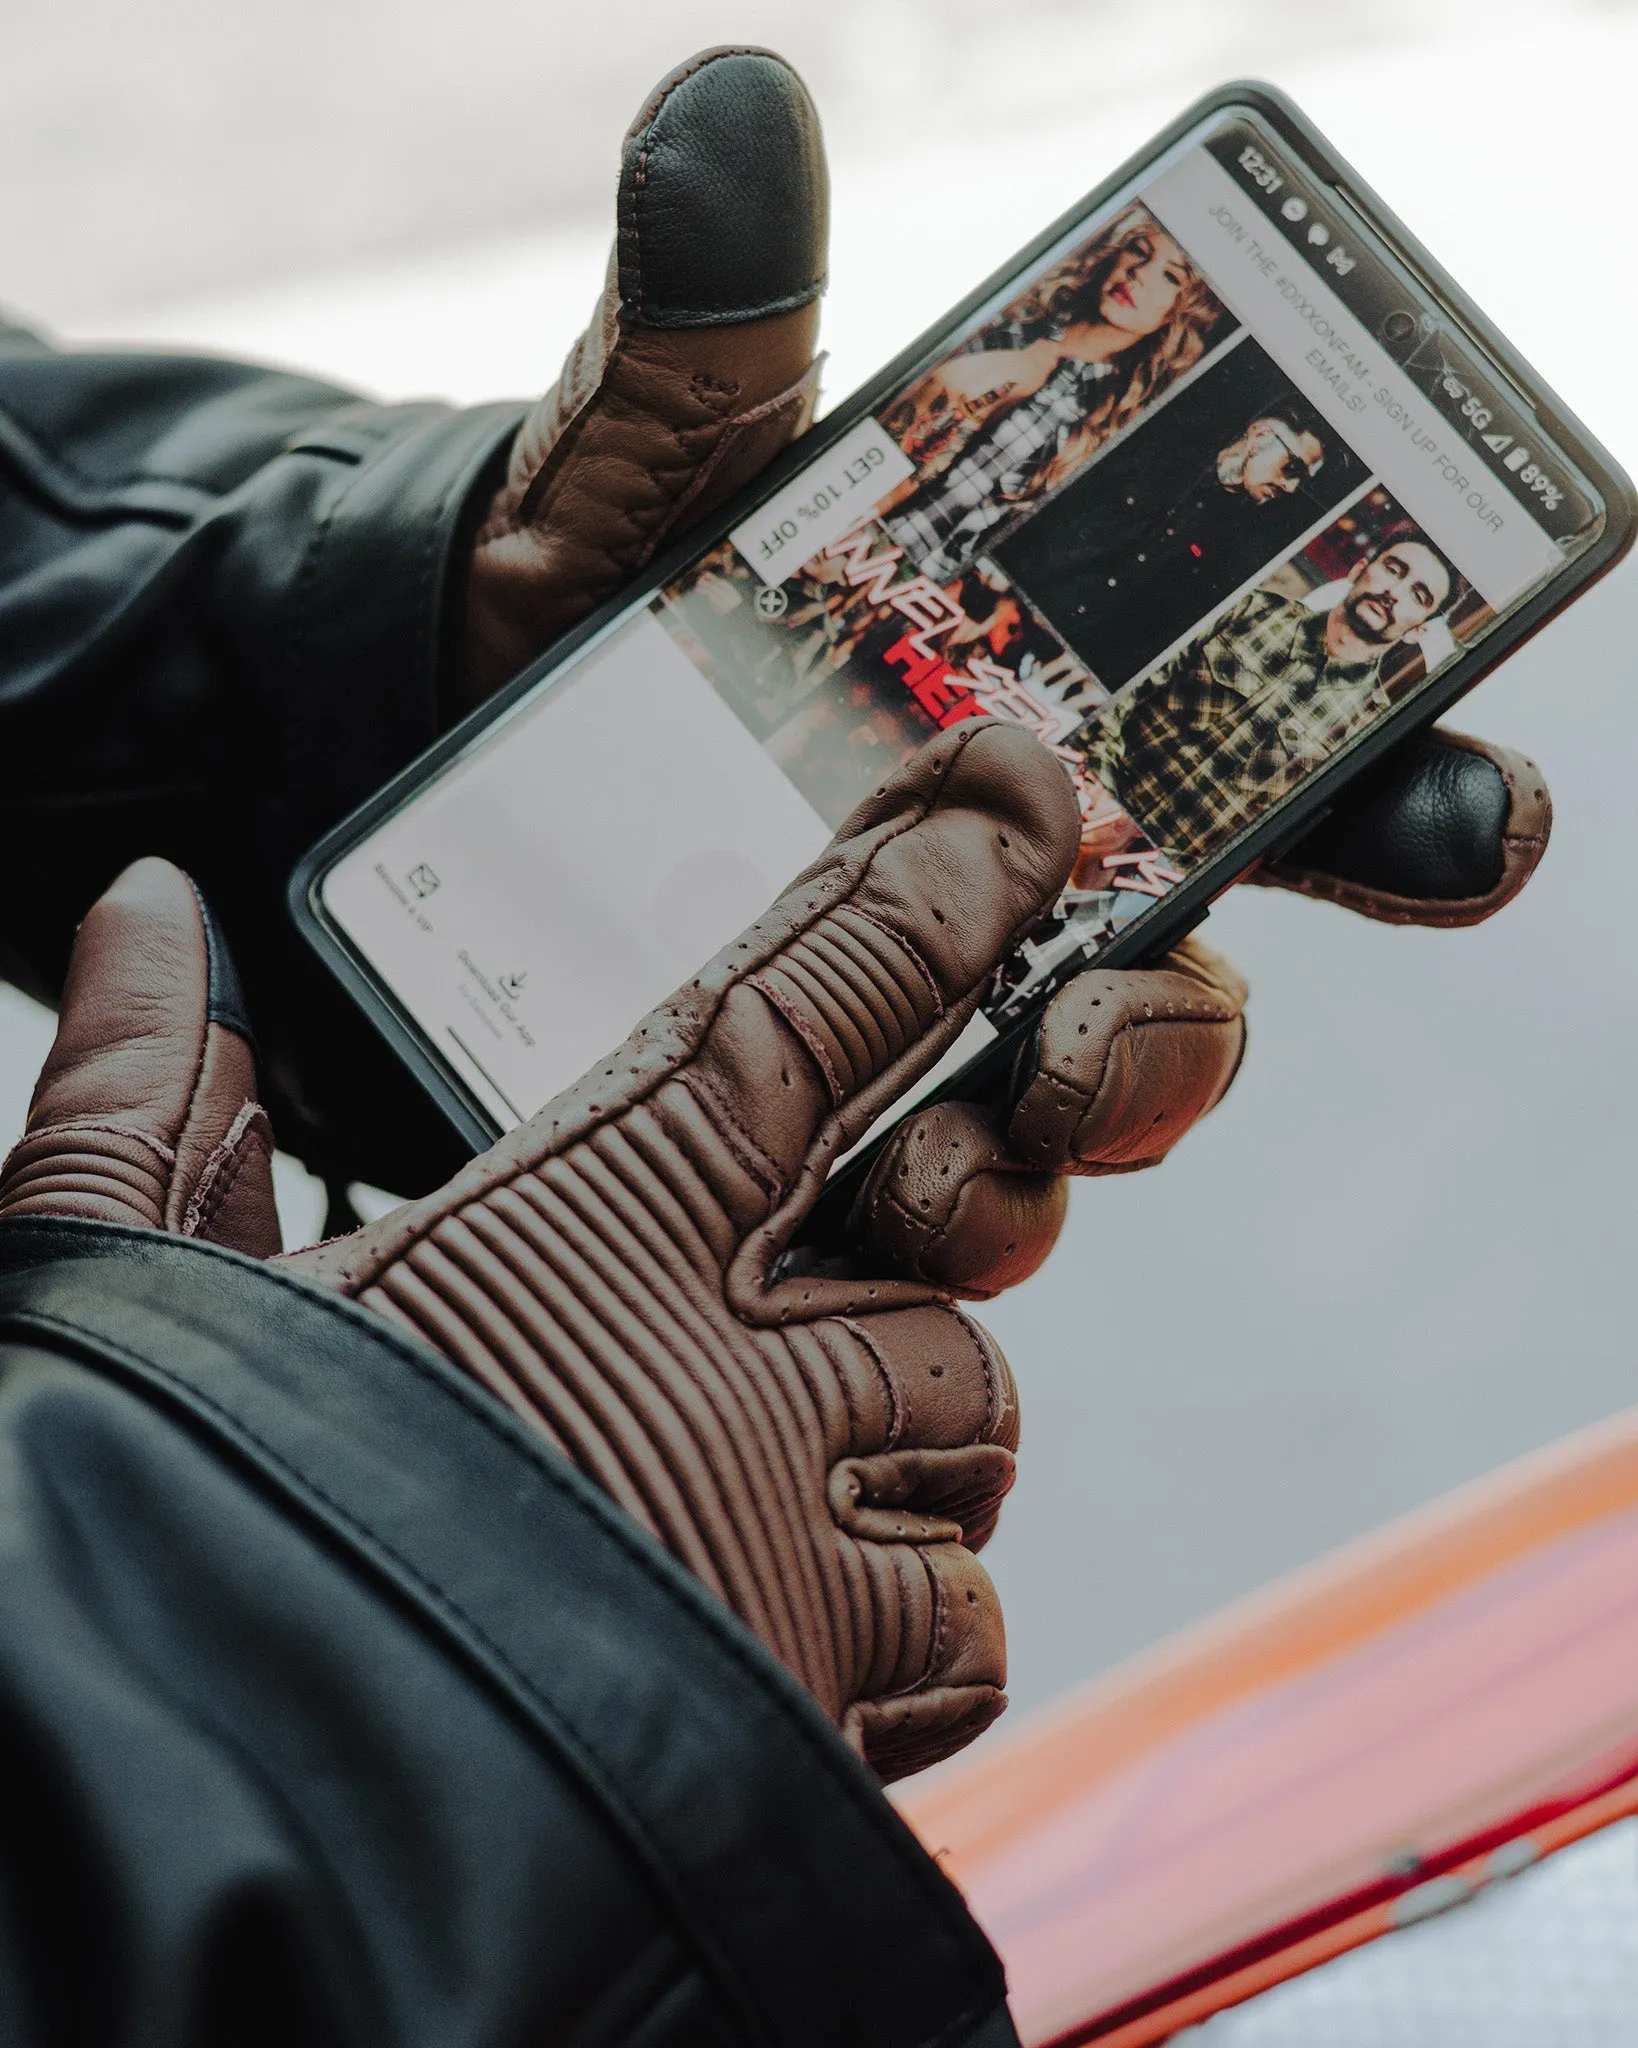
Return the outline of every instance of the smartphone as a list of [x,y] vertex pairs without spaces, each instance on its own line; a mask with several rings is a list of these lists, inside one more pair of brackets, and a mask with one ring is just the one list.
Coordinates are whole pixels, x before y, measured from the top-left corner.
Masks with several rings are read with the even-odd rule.
[[1230,883],[1310,829],[1346,781],[1443,709],[1620,558],[1635,533],[1629,481],[1290,102],[1265,85],[1240,82],[1208,96],[790,449],[752,489],[446,737],[319,845],[292,878],[292,909],[307,936],[475,1149],[531,1116],[757,916],[862,797],[935,732],[975,717],[1020,722],[1061,759],[1082,808],[1081,850],[1062,901],[1000,970],[967,1032],[921,1087],[977,1099],[1005,1086],[1050,992],[1087,964],[1135,965],[1173,945]]

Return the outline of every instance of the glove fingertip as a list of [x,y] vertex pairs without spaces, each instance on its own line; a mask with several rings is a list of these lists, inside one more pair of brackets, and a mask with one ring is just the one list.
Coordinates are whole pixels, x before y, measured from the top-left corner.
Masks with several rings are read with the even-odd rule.
[[632,125],[624,146],[618,199],[620,296],[630,318],[654,327],[687,327],[759,320],[808,304],[825,289],[828,234],[828,178],[817,112],[802,80],[781,56],[758,47],[722,47],[702,52],[662,80]]
[[1396,749],[1382,766],[1344,793],[1335,810],[1284,857],[1253,877],[1260,883],[1331,902],[1381,923],[1449,928],[1479,924],[1510,903],[1525,887],[1545,854],[1552,826],[1551,796],[1538,765],[1528,756],[1447,728],[1433,728]]
[[1007,1694],[996,1685],[966,1685],[932,1688],[895,1699],[856,1703],[849,1711],[842,1732],[885,1785],[930,1767],[959,1752],[989,1728],[1008,1707]]
[[1040,1267],[1057,1241],[1067,1210],[1067,1187],[1053,1172],[1030,1172],[1011,1156],[984,1112],[971,1104],[945,1103],[911,1116],[893,1135],[855,1204],[848,1233],[868,1259],[883,1260],[902,1277],[923,1280],[969,1300],[988,1300],[1022,1282]]

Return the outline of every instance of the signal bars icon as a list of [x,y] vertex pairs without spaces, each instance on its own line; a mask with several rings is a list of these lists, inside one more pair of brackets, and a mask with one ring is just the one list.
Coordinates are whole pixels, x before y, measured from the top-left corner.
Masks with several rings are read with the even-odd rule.
[[1509,432],[1499,432],[1482,436],[1483,444],[1494,453],[1503,456],[1503,468],[1516,474],[1531,461],[1531,451],[1526,444],[1514,442],[1514,438]]

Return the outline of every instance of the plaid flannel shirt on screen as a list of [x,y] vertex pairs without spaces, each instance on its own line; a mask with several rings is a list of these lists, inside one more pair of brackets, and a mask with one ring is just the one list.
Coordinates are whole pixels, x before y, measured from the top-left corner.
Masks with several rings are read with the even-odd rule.
[[1325,645],[1326,615],[1274,592],[1257,590],[1236,604],[1209,633],[1191,643],[1097,717],[1088,732],[1087,764],[1156,845],[1187,861],[1217,850],[1389,705],[1389,696],[1379,679],[1380,659],[1348,664],[1330,658]]
[[1040,471],[1099,402],[1099,388],[1113,372],[1111,364],[1080,362],[1066,357],[1032,395],[1005,408],[976,435],[956,461],[882,521],[892,537],[935,580],[948,580],[965,567],[984,536],[1007,518],[1014,504],[1026,495]]

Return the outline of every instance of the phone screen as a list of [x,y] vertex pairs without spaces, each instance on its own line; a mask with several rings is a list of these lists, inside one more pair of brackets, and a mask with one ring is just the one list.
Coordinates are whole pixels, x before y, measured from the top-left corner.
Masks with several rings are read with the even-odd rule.
[[1003,968],[968,1033],[926,1085],[971,1057],[1054,979],[1124,933],[1535,592],[1602,530],[1598,496],[1362,220],[1302,169],[1253,113],[1220,113],[1062,241],[708,552],[557,667],[323,878],[323,908],[501,1130],[530,1116],[761,911],[861,798],[935,732],[972,718],[1021,722],[1059,755],[1079,797],[1083,835],[1071,883],[1054,914]]

